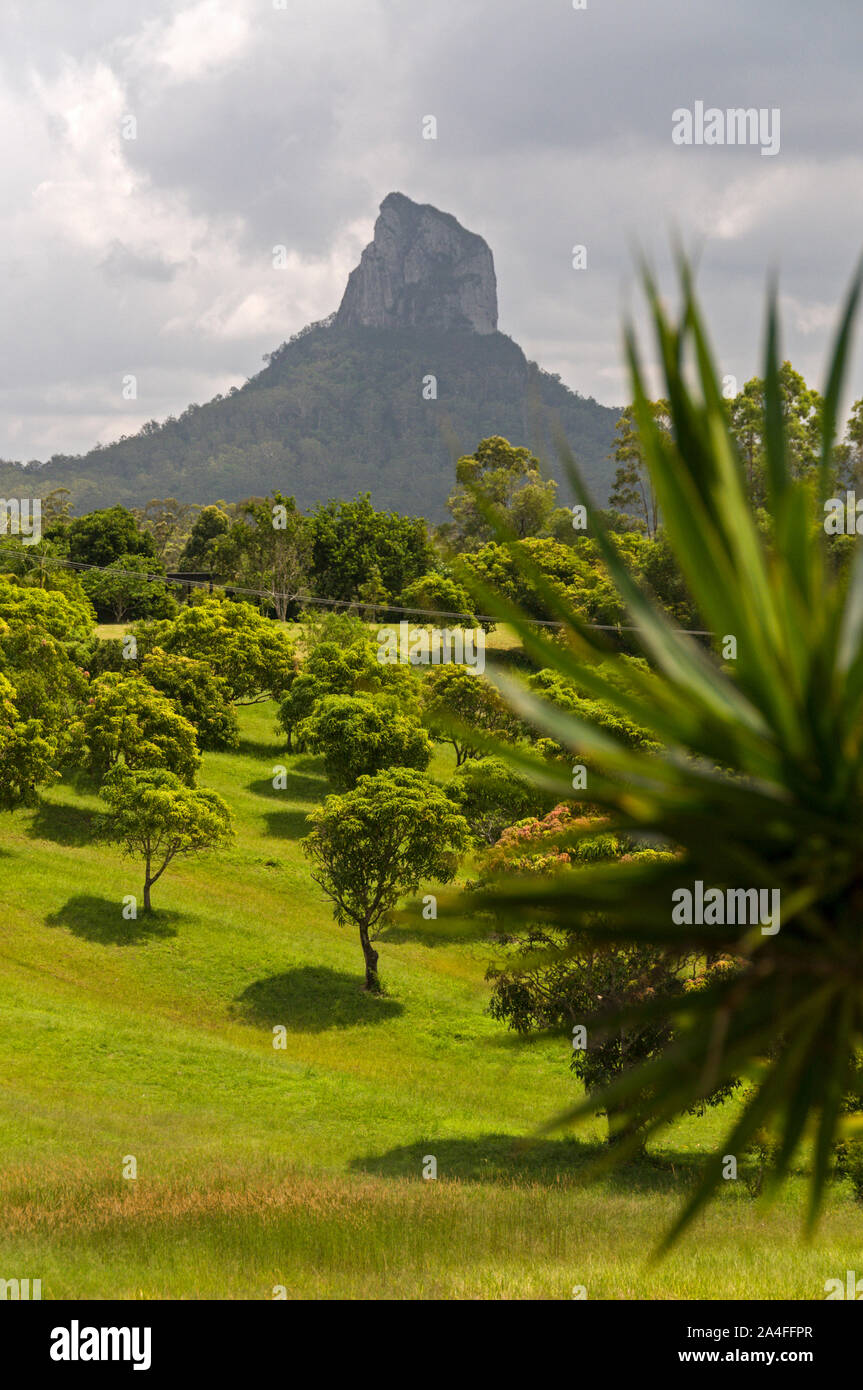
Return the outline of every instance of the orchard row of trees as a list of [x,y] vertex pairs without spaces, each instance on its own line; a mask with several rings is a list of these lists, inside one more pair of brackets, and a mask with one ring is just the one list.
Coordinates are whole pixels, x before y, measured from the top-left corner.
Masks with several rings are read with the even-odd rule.
[[232,836],[230,808],[213,792],[197,788],[202,749],[234,747],[238,740],[236,703],[283,691],[296,668],[295,650],[285,634],[250,606],[212,600],[198,608],[183,609],[172,619],[142,623],[140,648],[134,632],[121,641],[101,641],[94,632],[95,613],[81,580],[69,570],[49,569],[41,587],[10,574],[0,576],[0,805],[7,809],[36,802],[40,791],[66,773],[83,771],[100,790],[107,808],[96,830],[144,861],[143,909],[150,910],[151,889],[177,855],[225,846]]
[[[35,801],[40,789],[68,771],[83,771],[98,786],[106,809],[96,830],[143,863],[142,909],[150,911],[152,890],[177,856],[226,847],[232,838],[231,813],[219,795],[198,786],[202,751],[237,747],[237,705],[266,699],[275,701],[287,750],[318,755],[334,791],[311,817],[306,847],[314,877],[331,899],[336,919],[358,930],[368,990],[380,989],[375,939],[398,900],[424,883],[449,883],[459,872],[485,872],[509,834],[541,836],[561,811],[557,786],[539,787],[499,757],[486,755],[487,741],[540,749],[560,787],[570,781],[572,753],[514,714],[489,682],[468,667],[450,664],[426,669],[380,661],[374,632],[355,615],[333,614],[307,619],[301,647],[252,605],[217,597],[201,597],[167,618],[140,620],[121,638],[99,639],[94,633],[94,611],[81,578],[66,569],[46,569],[41,586],[10,573],[0,579],[0,663],[3,717],[0,791],[4,807]],[[563,709],[574,710],[635,747],[651,746],[643,733],[547,669],[530,675],[529,687]],[[450,746],[455,767],[445,782],[428,775],[434,743]],[[511,997],[503,973],[494,985],[493,1008],[500,1018],[509,1016]],[[617,854],[639,852],[605,835],[598,817],[596,845]],[[511,1011],[512,1025],[523,1029],[525,1014]]]

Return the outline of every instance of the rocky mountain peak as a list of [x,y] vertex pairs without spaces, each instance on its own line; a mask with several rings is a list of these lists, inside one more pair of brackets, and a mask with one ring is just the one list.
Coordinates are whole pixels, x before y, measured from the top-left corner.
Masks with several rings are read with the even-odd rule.
[[491,334],[497,330],[497,291],[492,252],[482,237],[465,229],[454,217],[428,204],[417,204],[402,194],[390,193],[381,204],[372,242],[365,248],[359,264],[351,274],[335,321],[338,325],[396,329],[410,327],[432,330],[471,330],[479,334]]

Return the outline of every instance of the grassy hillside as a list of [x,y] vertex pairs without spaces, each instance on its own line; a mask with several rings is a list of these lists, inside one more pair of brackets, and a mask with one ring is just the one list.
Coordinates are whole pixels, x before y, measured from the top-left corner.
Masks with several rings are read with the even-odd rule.
[[[273,705],[241,710],[243,742],[237,754],[207,754],[201,780],[228,799],[237,817],[237,844],[224,856],[174,864],[154,890],[154,917],[126,922],[120,912],[123,895],[141,892],[139,865],[89,840],[98,800],[85,780],[55,785],[39,807],[0,820],[0,1039],[3,1061],[0,1113],[0,1276],[43,1278],[43,1297],[269,1298],[278,1284],[292,1297],[572,1297],[573,1286],[585,1285],[589,1297],[823,1297],[823,1281],[859,1264],[863,1211],[840,1186],[814,1246],[796,1240],[802,1184],[795,1180],[778,1206],[765,1213],[739,1182],[728,1183],[721,1200],[670,1259],[648,1268],[644,1255],[677,1203],[699,1153],[715,1144],[722,1119],[716,1114],[678,1124],[655,1154],[598,1187],[583,1187],[579,1177],[600,1136],[598,1130],[516,1151],[515,1141],[572,1095],[564,1041],[517,1046],[487,1014],[484,972],[493,947],[435,941],[432,923],[388,931],[380,943],[384,998],[362,993],[361,954],[353,933],[335,926],[298,846],[306,812],[327,792],[318,761],[304,755],[286,759],[274,734]],[[290,766],[288,791],[275,792],[270,780],[275,762]],[[422,1180],[424,1156],[437,1157],[438,1181]],[[274,1024],[287,1027],[287,1049],[272,1048]],[[137,1158],[137,1180],[121,1177],[127,1155]],[[450,759],[441,751],[433,770],[445,777]]]

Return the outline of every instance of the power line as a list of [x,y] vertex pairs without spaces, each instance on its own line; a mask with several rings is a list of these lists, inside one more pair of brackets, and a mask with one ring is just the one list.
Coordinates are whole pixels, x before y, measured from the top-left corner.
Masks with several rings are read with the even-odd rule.
[[[276,592],[247,587],[212,577],[208,579],[185,578],[180,571],[170,575],[76,562],[60,557],[41,556],[32,560],[33,564],[51,565],[114,576],[129,577],[167,584],[183,585],[187,587],[206,588],[211,592],[214,584],[235,593],[273,600]],[[290,601],[307,605],[330,607],[335,609],[360,607],[377,611],[443,618],[467,619],[472,617],[475,621],[498,623],[501,619],[493,615],[476,614],[402,606],[391,603],[375,603],[359,599],[335,599],[303,594],[291,596]],[[589,629],[611,632],[638,632],[644,630],[634,625],[585,623]],[[563,629],[565,624],[557,621],[526,618],[531,625]],[[708,630],[674,629],[679,634],[709,637],[715,635]]]

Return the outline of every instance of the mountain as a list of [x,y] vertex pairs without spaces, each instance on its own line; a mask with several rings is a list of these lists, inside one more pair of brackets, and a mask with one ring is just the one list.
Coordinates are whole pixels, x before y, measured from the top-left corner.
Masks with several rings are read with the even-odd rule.
[[[555,420],[561,425],[599,501],[605,501],[612,470],[608,457],[619,412],[575,393],[527,359],[516,343],[497,329],[497,289],[492,252],[482,237],[463,228],[453,216],[393,192],[382,202],[372,240],[349,278],[340,307],[329,319],[310,325],[266,357],[266,367],[239,388],[158,424],[151,422],[136,435],[79,456],[56,456],[38,468],[40,496],[59,486],[69,487],[76,512],[113,504],[140,505],[163,495],[202,503],[284,491],[304,506],[369,490],[376,505],[440,520],[454,480],[453,457],[472,451],[480,439],[494,433],[533,448],[554,476],[560,476],[551,437]],[[31,466],[0,463],[0,487],[7,496],[32,494]]]
[[356,269],[351,274],[335,323],[338,328],[411,328],[431,332],[472,331],[485,336],[497,330],[497,288],[492,253],[483,238],[464,229],[453,217],[427,205],[417,205],[400,193],[391,193],[381,205],[371,244],[366,248]]

